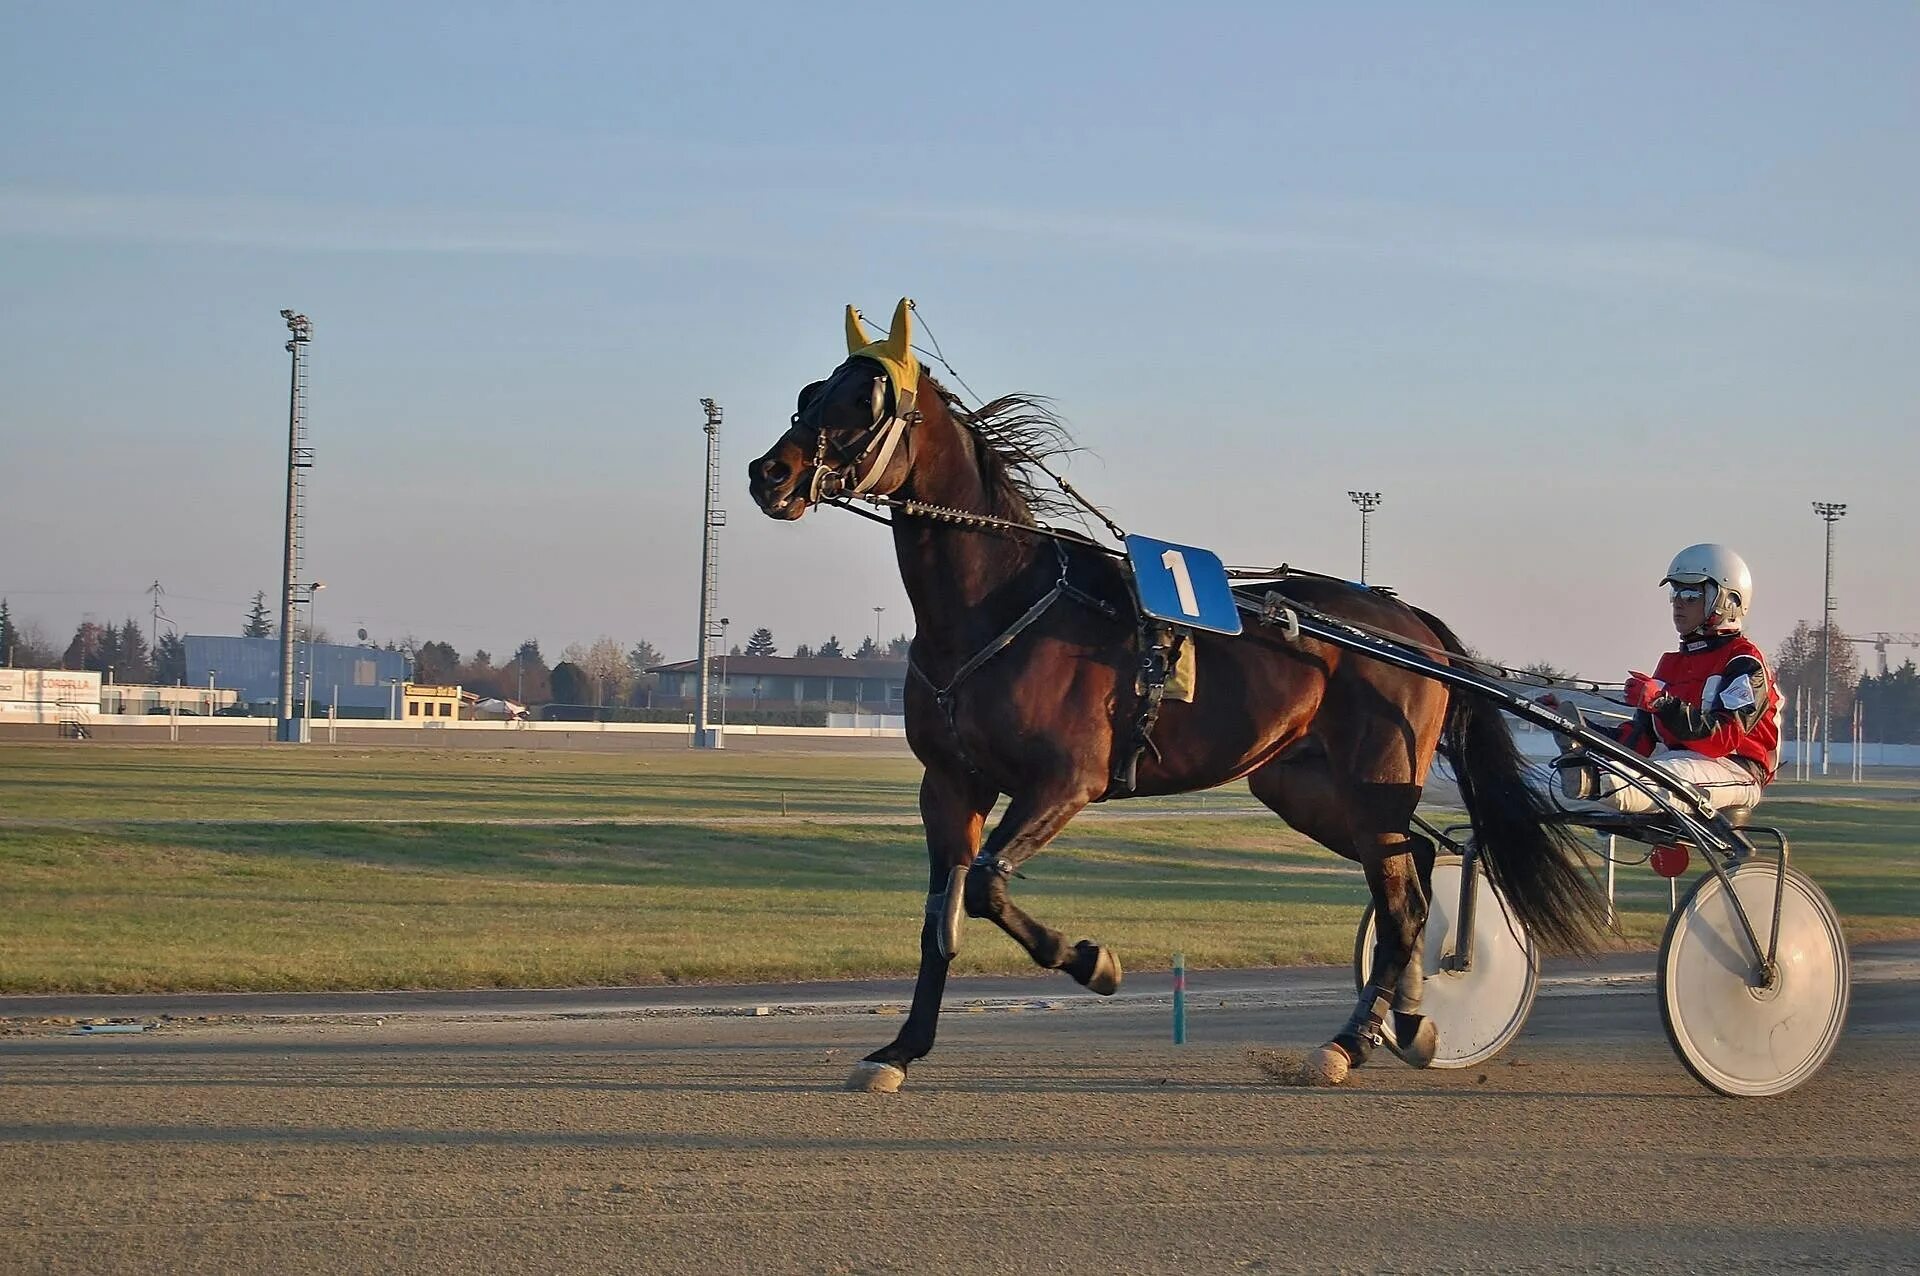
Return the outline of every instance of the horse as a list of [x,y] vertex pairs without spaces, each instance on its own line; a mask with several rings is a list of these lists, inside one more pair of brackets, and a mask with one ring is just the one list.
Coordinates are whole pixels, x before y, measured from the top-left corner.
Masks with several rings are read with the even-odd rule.
[[[1294,829],[1362,867],[1378,919],[1371,977],[1346,1023],[1309,1058],[1335,1083],[1381,1044],[1390,1007],[1395,1052],[1415,1067],[1432,1063],[1438,1034],[1421,1010],[1423,932],[1436,847],[1413,823],[1434,755],[1444,747],[1491,875],[1521,923],[1551,947],[1589,949],[1605,904],[1546,798],[1525,782],[1522,759],[1497,707],[1417,674],[1268,625],[1236,637],[1193,631],[1194,694],[1146,712],[1150,689],[1140,674],[1149,643],[1123,561],[1088,538],[1047,529],[1039,520],[1062,509],[1040,474],[1072,442],[1043,399],[1011,394],[970,409],[917,364],[904,299],[886,338],[874,340],[848,306],[846,361],[801,391],[787,430],[747,468],[751,498],[766,516],[787,522],[854,494],[890,506],[894,553],[915,620],[904,703],[907,741],[924,770],[918,794],[930,863],[912,1008],[894,1039],[856,1064],[848,1089],[892,1092],[933,1048],[947,974],[960,940],[960,914],[993,922],[1044,968],[1062,971],[1097,995],[1114,994],[1124,974],[1113,952],[1086,939],[1071,942],[1013,902],[1009,879],[1093,801],[1200,791],[1244,778],[1254,796]],[[1456,660],[1467,650],[1441,620],[1378,589],[1310,575],[1282,585],[1289,600]],[[1003,795],[1008,803],[989,835],[986,821]]]

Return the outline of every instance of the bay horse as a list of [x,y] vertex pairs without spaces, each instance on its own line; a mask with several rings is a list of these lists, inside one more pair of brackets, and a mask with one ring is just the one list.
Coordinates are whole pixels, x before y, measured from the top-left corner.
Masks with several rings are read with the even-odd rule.
[[[950,963],[959,945],[960,913],[994,922],[1044,968],[1061,970],[1095,993],[1111,995],[1123,980],[1118,958],[1090,940],[1072,942],[1013,903],[1008,880],[1090,802],[1201,790],[1245,778],[1253,795],[1295,829],[1363,868],[1378,922],[1371,979],[1349,1019],[1315,1055],[1332,1081],[1372,1053],[1391,1006],[1396,1052],[1416,1067],[1432,1062],[1437,1034],[1421,1010],[1423,932],[1435,846],[1411,825],[1432,760],[1443,743],[1490,873],[1521,922],[1546,944],[1586,949],[1605,908],[1570,836],[1552,821],[1546,799],[1529,787],[1503,715],[1491,704],[1361,655],[1257,625],[1238,638],[1194,631],[1196,682],[1191,701],[1166,700],[1151,725],[1150,748],[1138,749],[1144,635],[1124,562],[1087,539],[1043,532],[1037,518],[1061,508],[1034,472],[1069,441],[1041,401],[1015,394],[970,410],[919,367],[911,349],[909,304],[902,301],[887,338],[875,342],[849,306],[846,362],[801,392],[787,431],[749,467],[750,495],[768,517],[797,521],[813,506],[854,492],[893,505],[891,537],[915,622],[905,695],[906,738],[925,771],[918,794],[930,864],[912,1009],[895,1038],[857,1064],[848,1088],[891,1092],[932,1048]],[[1421,646],[1463,657],[1462,643],[1439,619],[1373,588],[1309,576],[1280,586],[1292,601]],[[1138,760],[1130,788],[1117,782],[1129,754]],[[986,821],[1003,794],[1009,801],[990,835]]]

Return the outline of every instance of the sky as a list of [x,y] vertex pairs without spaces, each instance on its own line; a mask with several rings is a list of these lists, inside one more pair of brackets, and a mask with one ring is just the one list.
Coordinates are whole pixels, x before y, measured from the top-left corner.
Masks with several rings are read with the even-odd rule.
[[1750,630],[1766,648],[1821,609],[1824,530],[1811,501],[1848,503],[1834,536],[1837,622],[1849,631],[1920,631],[1920,7],[1870,0],[1844,5],[899,5],[6,5],[0,23],[0,598],[60,643],[81,620],[148,619],[154,580],[180,633],[236,633],[256,589],[278,599],[286,430],[285,306],[312,317],[307,577],[326,581],[315,619],[336,637],[435,640],[504,657],[530,636],[550,655],[605,634],[690,658],[696,643],[706,396],[723,406],[720,603],[736,641],[761,625],[791,645],[913,627],[885,532],[834,509],[777,525],[746,497],[744,467],[783,431],[797,390],[843,358],[840,311],[851,301],[880,324],[906,294],[960,376],[985,397],[1016,390],[1050,395],[1081,447],[1069,475],[1130,531],[1217,550],[1227,561],[1359,574],[1360,520],[1347,491],[1379,490],[1369,571],[1491,655],[1616,679],[1672,642],[1659,576],[1680,546],[1718,539],[1746,556],[1756,583]]

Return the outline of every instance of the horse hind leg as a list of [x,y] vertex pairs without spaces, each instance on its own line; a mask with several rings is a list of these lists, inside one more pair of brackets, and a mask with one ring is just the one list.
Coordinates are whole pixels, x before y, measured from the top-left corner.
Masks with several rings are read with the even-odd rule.
[[1364,867],[1374,904],[1375,944],[1369,978],[1347,1022],[1312,1057],[1325,1080],[1338,1082],[1350,1067],[1363,1065],[1385,1038],[1386,1016],[1392,1013],[1397,1054],[1418,1067],[1429,1065],[1437,1047],[1437,1029],[1419,1010],[1424,984],[1422,949],[1434,848],[1425,838],[1410,832],[1411,816],[1420,795],[1419,785],[1383,783],[1347,784],[1336,775],[1326,755],[1316,749],[1270,764],[1250,777],[1251,792],[1297,830]]
[[[1375,968],[1385,970],[1397,956],[1400,964],[1398,974],[1393,980],[1391,1001],[1393,1016],[1395,1053],[1414,1067],[1430,1067],[1438,1049],[1437,1025],[1421,1011],[1426,975],[1424,968],[1425,929],[1431,910],[1430,882],[1433,847],[1423,836],[1409,833],[1400,844],[1406,848],[1382,856],[1381,886],[1374,886],[1374,873],[1368,875],[1377,900],[1384,896],[1394,902],[1390,923],[1382,921],[1389,913],[1376,906]],[[1398,935],[1387,936],[1386,925],[1396,926]]]

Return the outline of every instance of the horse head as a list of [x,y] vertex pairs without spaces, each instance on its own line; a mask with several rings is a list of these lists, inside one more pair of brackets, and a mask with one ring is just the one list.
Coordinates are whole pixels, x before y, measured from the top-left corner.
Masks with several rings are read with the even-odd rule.
[[826,378],[802,388],[788,429],[769,451],[749,464],[749,491],[756,503],[769,517],[786,521],[801,518],[811,505],[846,494],[888,495],[900,489],[911,466],[905,437],[919,417],[915,404],[920,388],[920,368],[911,348],[910,301],[901,299],[886,338],[873,341],[852,305],[846,309],[847,359]]

